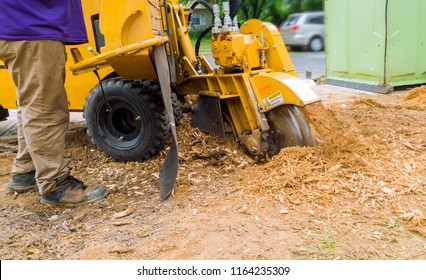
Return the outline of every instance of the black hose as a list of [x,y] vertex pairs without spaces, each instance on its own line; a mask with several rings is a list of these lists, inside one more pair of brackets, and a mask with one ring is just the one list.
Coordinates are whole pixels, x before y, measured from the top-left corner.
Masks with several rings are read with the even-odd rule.
[[240,0],[234,0],[230,1],[230,7],[231,13],[230,11],[230,16],[232,19],[237,15],[240,5]]
[[[210,26],[204,30],[203,31],[198,37],[195,46],[195,53],[198,58],[201,41],[204,37],[206,35],[212,30],[213,26]],[[204,6],[213,14],[213,8],[206,2],[202,0],[198,0],[194,2],[190,8],[190,11],[188,17],[188,23],[190,23],[192,12],[192,11],[198,4],[202,4]],[[230,1],[230,8],[231,12],[230,13],[230,17],[233,18],[237,15],[240,5],[240,0],[234,0]],[[218,3],[216,2],[218,1],[213,1],[214,4]]]
[[206,2],[202,0],[198,0],[194,2],[190,8],[187,22],[190,23],[192,14],[193,11],[198,4],[202,4],[211,14],[213,14],[213,10],[212,6],[211,6]]
[[210,26],[204,30],[203,31],[198,37],[195,45],[195,53],[198,58],[200,46],[202,38],[212,30],[213,26],[212,24],[211,26]]

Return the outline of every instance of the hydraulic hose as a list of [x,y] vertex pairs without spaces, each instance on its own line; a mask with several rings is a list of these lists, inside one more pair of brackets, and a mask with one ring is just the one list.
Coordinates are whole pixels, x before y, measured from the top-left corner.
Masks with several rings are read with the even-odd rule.
[[[188,17],[188,23],[190,23],[191,19],[192,12],[198,4],[201,4],[207,8],[207,10],[213,14],[213,8],[206,2],[202,0],[198,0],[194,2],[190,8],[189,14]],[[206,35],[212,30],[213,26],[210,26],[204,30],[203,31],[199,36],[197,39],[195,46],[195,54],[198,58],[200,46],[202,38]],[[233,18],[237,15],[240,5],[240,0],[234,0],[230,1],[230,7],[231,11],[230,13],[230,17]],[[217,4],[218,0],[214,0],[212,4]]]
[[240,0],[233,0],[231,1],[230,2],[230,10],[231,8],[230,16],[232,19],[237,15],[240,5]]
[[206,2],[202,0],[198,0],[194,2],[190,8],[188,16],[188,18],[187,22],[190,23],[192,14],[195,7],[199,4],[203,5],[211,14],[213,14],[213,10],[212,6],[211,6]]
[[195,45],[195,54],[198,58],[200,46],[202,38],[212,30],[213,26],[212,24],[211,26],[210,26],[203,31],[198,37]]

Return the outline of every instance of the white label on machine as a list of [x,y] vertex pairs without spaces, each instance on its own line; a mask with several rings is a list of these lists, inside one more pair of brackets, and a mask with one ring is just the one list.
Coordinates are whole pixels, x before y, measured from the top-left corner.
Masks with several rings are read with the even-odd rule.
[[282,95],[281,91],[277,91],[274,93],[269,95],[262,99],[266,109],[270,107],[284,103],[284,99]]

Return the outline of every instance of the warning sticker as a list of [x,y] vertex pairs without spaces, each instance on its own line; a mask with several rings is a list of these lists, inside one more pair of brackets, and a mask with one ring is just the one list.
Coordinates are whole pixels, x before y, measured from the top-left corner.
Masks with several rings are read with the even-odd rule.
[[261,97],[262,98],[263,98],[273,93],[274,92],[274,88],[270,85],[268,85],[270,84],[266,85],[259,89],[259,93]]
[[266,109],[270,107],[284,103],[284,99],[281,93],[281,91],[278,91],[262,99]]

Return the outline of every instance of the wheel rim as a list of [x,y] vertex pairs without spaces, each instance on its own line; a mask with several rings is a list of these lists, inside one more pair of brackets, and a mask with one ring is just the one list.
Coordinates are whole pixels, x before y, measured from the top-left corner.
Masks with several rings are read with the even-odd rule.
[[104,103],[101,108],[98,121],[98,125],[105,135],[104,141],[111,146],[123,150],[130,149],[137,145],[139,141],[143,138],[145,129],[141,121],[142,119],[140,110],[131,104],[122,100],[108,100],[108,102],[111,107],[110,110]]
[[123,134],[130,135],[136,130],[138,124],[137,120],[138,116],[134,116],[136,115],[131,111],[126,108],[119,108],[112,113],[112,122],[116,130],[117,130]]

